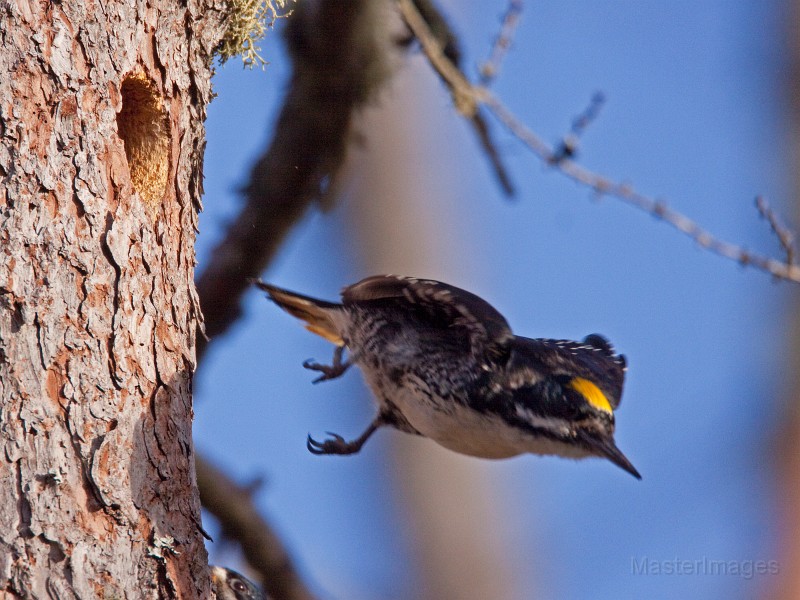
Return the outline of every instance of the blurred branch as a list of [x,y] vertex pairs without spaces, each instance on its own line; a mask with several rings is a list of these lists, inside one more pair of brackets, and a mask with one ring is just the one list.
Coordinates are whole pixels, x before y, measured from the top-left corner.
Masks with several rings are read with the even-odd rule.
[[756,199],[756,206],[761,216],[767,220],[781,247],[784,251],[786,256],[786,263],[790,265],[794,264],[795,249],[794,248],[794,234],[784,225],[781,222],[765,198],[759,195]]
[[[293,75],[270,145],[252,168],[250,180],[243,188],[245,205],[198,279],[197,286],[208,338],[198,335],[197,358],[200,363],[210,341],[225,332],[241,313],[240,304],[250,277],[257,277],[271,260],[292,227],[334,179],[343,161],[350,138],[353,114],[372,96],[386,78],[388,67],[381,62],[387,59],[378,44],[377,10],[375,0],[352,0],[348,2],[333,0],[303,0],[287,22],[285,36],[293,67]],[[198,455],[196,461],[198,485],[203,506],[218,518],[225,534],[240,544],[247,562],[262,575],[265,587],[274,598],[289,600],[312,600],[313,596],[300,580],[280,539],[255,509],[249,490],[240,487]]]
[[[209,263],[198,278],[197,285],[208,337],[212,339],[225,331],[241,314],[241,299],[248,286],[247,279],[261,274],[290,230],[335,176],[345,157],[353,115],[374,93],[385,79],[389,68],[381,62],[386,59],[378,44],[375,0],[353,0],[346,2],[334,0],[306,0],[297,4],[292,17],[287,20],[285,36],[293,67],[293,76],[269,147],[252,168],[250,180],[243,188],[245,205],[223,240],[215,249]],[[198,335],[198,363],[210,343]]]
[[800,283],[800,266],[752,252],[739,245],[719,239],[688,217],[668,207],[664,202],[638,192],[630,184],[618,182],[583,167],[573,161],[559,158],[557,151],[526,125],[494,95],[485,87],[473,85],[459,68],[444,55],[437,41],[411,0],[398,0],[401,11],[410,29],[418,39],[433,68],[447,83],[457,107],[463,114],[472,114],[482,105],[486,107],[508,130],[546,164],[551,166],[569,178],[603,196],[614,197],[663,221],[693,240],[703,248],[724,257],[738,262],[744,266],[751,266],[784,280]]
[[[456,106],[463,116],[468,119],[478,139],[482,150],[488,159],[495,175],[504,193],[508,196],[514,196],[514,187],[493,140],[487,123],[482,114],[477,110],[477,106],[472,104],[462,106],[454,95]],[[414,6],[423,19],[441,51],[448,61],[460,68],[461,60],[461,53],[456,35],[443,15],[431,0],[413,0]],[[443,82],[453,91],[447,78],[442,77]]]
[[571,129],[569,134],[565,135],[560,143],[553,152],[553,157],[550,164],[556,164],[566,159],[574,159],[577,153],[580,139],[584,132],[597,118],[601,109],[605,102],[605,95],[601,92],[597,92],[592,97],[588,106],[573,121]]
[[500,31],[495,39],[489,58],[481,65],[479,70],[480,76],[480,83],[484,86],[489,86],[497,75],[501,64],[507,53],[512,43],[513,37],[518,25],[523,7],[523,0],[510,0],[509,4],[503,18]]
[[289,555],[278,536],[254,506],[252,498],[253,489],[239,485],[197,453],[196,458],[196,470],[202,505],[219,520],[224,535],[234,539],[238,542],[248,563],[261,577],[263,588],[277,600],[314,600],[315,596],[308,590],[296,571]]

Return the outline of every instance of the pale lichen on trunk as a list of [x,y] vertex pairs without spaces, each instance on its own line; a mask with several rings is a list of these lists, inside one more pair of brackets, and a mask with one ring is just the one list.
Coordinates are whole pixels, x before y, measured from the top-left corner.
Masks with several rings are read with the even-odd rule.
[[210,596],[193,464],[191,386],[199,311],[193,285],[195,228],[200,198],[205,109],[210,97],[211,54],[222,33],[220,11],[212,2],[39,2],[17,0],[0,3],[0,445],[0,597],[59,598],[194,598]]

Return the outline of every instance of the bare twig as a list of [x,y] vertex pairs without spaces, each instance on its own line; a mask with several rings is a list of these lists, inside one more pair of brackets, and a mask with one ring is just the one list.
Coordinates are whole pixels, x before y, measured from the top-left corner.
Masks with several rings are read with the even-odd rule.
[[565,136],[553,152],[553,157],[550,163],[554,164],[566,159],[575,159],[582,134],[595,120],[605,102],[605,95],[601,92],[596,92],[592,97],[588,106],[573,121],[570,133]]
[[792,266],[795,262],[794,233],[781,223],[778,217],[765,198],[759,195],[756,199],[756,206],[761,216],[767,220],[771,229],[776,236],[782,249],[784,250],[786,257],[786,263]]
[[202,505],[219,520],[224,535],[235,539],[240,545],[245,558],[250,566],[261,575],[263,588],[277,600],[314,600],[315,596],[305,587],[279,537],[254,506],[252,499],[252,489],[239,485],[197,453],[196,458],[196,470]]
[[584,111],[573,120],[572,129],[572,133],[577,136],[581,136],[587,127],[595,121],[606,100],[605,95],[601,92],[596,92],[592,97],[589,104]]
[[458,110],[465,116],[473,115],[481,101],[477,96],[476,91],[459,68],[445,53],[442,47],[430,29],[424,17],[418,10],[412,0],[397,0],[402,14],[411,31],[419,41],[425,53],[435,70],[445,82],[454,97],[454,102]]
[[[504,193],[508,196],[514,196],[514,186],[501,159],[487,123],[477,106],[468,102],[462,104],[454,93],[448,79],[440,75],[441,79],[450,89],[457,109],[470,123]],[[455,66],[456,70],[460,70],[461,54],[456,35],[438,8],[429,0],[413,0],[414,6],[425,23],[441,52],[449,63]]]
[[671,226],[692,239],[703,248],[746,266],[751,266],[784,280],[800,283],[800,266],[752,252],[741,246],[719,239],[688,217],[668,207],[664,202],[640,193],[629,184],[616,182],[611,179],[585,168],[570,160],[556,160],[556,151],[526,125],[492,93],[484,87],[471,84],[464,74],[444,56],[423,20],[410,0],[398,0],[401,11],[408,25],[419,41],[432,66],[448,83],[457,105],[469,107],[473,111],[483,104],[515,136],[546,164],[551,165],[565,176],[601,195],[613,197],[648,213]]
[[486,121],[482,114],[478,112],[470,119],[471,123],[482,149],[489,161],[496,178],[501,188],[506,195],[510,197],[515,194],[514,186],[510,177],[501,159],[496,146],[490,135],[490,130]]
[[523,0],[510,0],[509,4],[502,20],[501,28],[494,42],[489,58],[481,64],[479,70],[481,86],[489,86],[497,76],[500,66],[510,47],[513,39],[514,34],[518,25],[523,7]]

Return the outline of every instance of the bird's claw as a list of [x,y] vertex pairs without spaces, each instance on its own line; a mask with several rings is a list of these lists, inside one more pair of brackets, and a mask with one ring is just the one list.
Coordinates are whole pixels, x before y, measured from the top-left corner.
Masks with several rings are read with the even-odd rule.
[[333,454],[350,454],[356,451],[351,444],[346,441],[342,436],[331,432],[325,432],[332,438],[320,442],[314,439],[309,435],[307,439],[307,447],[310,452],[316,455]]
[[307,369],[321,372],[323,374],[312,382],[315,384],[324,381],[340,377],[347,369],[349,365],[348,363],[342,363],[331,365],[323,365],[316,362],[312,359],[308,359],[302,363],[302,366]]

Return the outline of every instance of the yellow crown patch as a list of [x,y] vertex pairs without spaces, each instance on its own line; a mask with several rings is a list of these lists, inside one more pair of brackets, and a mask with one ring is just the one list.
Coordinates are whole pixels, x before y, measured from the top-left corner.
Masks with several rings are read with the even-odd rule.
[[592,382],[584,378],[576,377],[571,380],[568,385],[583,396],[589,404],[602,411],[612,414],[613,412],[610,404],[608,400],[601,390]]

